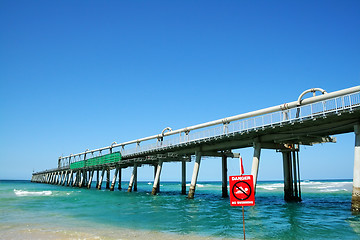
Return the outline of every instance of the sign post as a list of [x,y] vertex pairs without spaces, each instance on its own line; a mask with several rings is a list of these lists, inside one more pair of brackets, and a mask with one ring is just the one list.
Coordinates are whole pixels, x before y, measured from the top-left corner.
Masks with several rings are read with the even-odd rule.
[[229,177],[230,189],[230,205],[233,206],[240,206],[242,207],[243,219],[243,224],[244,240],[245,238],[245,225],[244,210],[244,206],[254,206],[255,204],[255,192],[253,180],[253,176],[251,175],[241,175],[239,176],[231,176]]

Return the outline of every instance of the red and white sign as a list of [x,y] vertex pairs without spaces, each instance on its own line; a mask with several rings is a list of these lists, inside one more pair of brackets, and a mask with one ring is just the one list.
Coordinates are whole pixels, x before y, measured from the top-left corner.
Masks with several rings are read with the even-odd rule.
[[255,204],[255,193],[253,181],[253,176],[251,175],[243,175],[239,176],[231,176],[229,177],[230,189],[230,205],[233,206],[254,206]]

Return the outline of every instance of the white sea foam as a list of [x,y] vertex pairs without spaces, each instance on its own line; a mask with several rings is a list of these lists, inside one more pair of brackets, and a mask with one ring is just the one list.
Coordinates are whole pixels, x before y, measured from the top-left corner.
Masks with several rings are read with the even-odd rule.
[[274,190],[276,190],[276,188],[272,187],[268,187],[262,186],[264,187],[258,186],[258,188],[260,188],[271,191]]
[[333,192],[346,191],[346,192],[349,190],[345,189],[338,189],[334,188],[336,189],[328,189],[320,190],[320,192]]
[[273,184],[261,184],[257,185],[258,190],[259,189],[262,189],[270,191],[277,190],[284,187],[284,184],[280,183],[275,183]]
[[[204,187],[204,185],[202,184],[196,184],[196,187]],[[185,185],[189,187],[190,185],[191,184],[187,184]]]
[[[325,192],[323,193],[330,192],[328,193],[335,192],[351,192],[352,188],[352,182],[346,181],[339,182],[333,181],[314,181],[306,180],[301,182],[301,188],[303,192]],[[277,191],[281,190],[284,186],[284,184],[282,183],[271,183],[269,184],[265,183],[261,183],[257,185],[257,188],[266,191]]]
[[304,191],[308,191],[312,192],[316,191],[325,192],[335,192],[344,191],[348,192],[351,191],[352,187],[352,183],[350,182],[336,182],[326,181],[322,182],[318,181],[307,181],[301,183],[302,188]]
[[35,192],[28,191],[18,190],[14,189],[14,193],[18,196],[48,196],[52,194],[52,191],[33,191]]

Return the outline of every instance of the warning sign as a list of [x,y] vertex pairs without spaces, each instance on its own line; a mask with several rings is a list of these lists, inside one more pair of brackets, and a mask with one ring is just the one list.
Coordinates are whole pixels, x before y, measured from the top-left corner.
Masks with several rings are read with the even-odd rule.
[[253,176],[251,175],[243,175],[239,176],[231,176],[229,177],[230,189],[230,205],[233,206],[251,206],[255,205],[255,198],[253,182]]

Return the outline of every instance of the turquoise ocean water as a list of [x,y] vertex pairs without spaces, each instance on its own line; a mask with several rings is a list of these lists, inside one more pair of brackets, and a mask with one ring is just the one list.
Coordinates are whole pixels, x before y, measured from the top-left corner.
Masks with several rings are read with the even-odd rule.
[[[44,184],[34,183],[27,181],[0,181],[0,239],[165,239],[239,239],[243,238],[241,207],[230,207],[229,200],[221,198],[221,182],[200,182],[196,188],[195,199],[191,200],[180,194],[181,183],[167,182],[161,182],[161,192],[156,196],[150,195],[152,184],[147,182],[138,182],[138,192],[127,193],[125,189],[112,192],[107,190],[83,189]],[[246,235],[248,239],[360,239],[360,216],[352,214],[350,210],[352,182],[350,180],[320,181],[302,181],[302,195],[303,201],[299,203],[284,203],[283,198],[283,182],[259,182],[257,189],[255,207],[245,207]],[[125,181],[122,187],[126,187]]]

